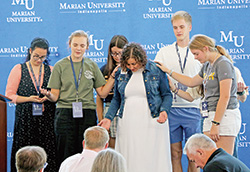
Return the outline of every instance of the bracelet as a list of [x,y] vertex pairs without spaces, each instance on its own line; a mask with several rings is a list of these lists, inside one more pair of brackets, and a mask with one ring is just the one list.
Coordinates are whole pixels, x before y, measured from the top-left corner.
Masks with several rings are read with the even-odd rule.
[[214,121],[210,121],[216,126],[220,125],[220,122]]
[[174,90],[171,91],[174,93],[175,93],[177,89],[176,86]]
[[237,92],[238,95],[241,96],[245,94],[245,90],[241,91],[243,92]]
[[169,76],[172,76],[173,71],[172,68],[169,74]]
[[114,79],[116,79],[114,78],[116,77],[111,74],[110,76]]
[[179,90],[179,88],[175,88],[172,92],[175,94],[177,94]]
[[178,94],[179,89],[178,87],[174,93],[177,94]]

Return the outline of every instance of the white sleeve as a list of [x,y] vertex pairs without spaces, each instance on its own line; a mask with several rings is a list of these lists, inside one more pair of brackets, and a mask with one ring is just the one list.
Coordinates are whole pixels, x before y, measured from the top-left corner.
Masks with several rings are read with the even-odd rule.
[[195,87],[192,88],[188,87],[189,88],[185,91],[189,93],[192,98],[196,100],[197,99],[201,98],[201,96],[198,92],[199,86]]
[[[245,85],[246,85],[240,71],[237,67],[234,66],[235,71],[236,75],[236,80],[237,84],[239,82],[241,82]],[[246,94],[249,95],[248,89],[247,91],[246,89]]]
[[160,49],[157,53],[157,55],[156,55],[154,60],[157,61],[161,62],[162,64],[163,62],[163,56],[164,58],[162,51],[162,49]]

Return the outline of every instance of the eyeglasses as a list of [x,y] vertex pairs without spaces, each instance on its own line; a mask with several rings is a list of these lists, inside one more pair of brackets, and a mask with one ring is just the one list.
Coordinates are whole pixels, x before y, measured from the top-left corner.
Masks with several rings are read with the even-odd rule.
[[123,54],[120,52],[115,52],[113,53],[112,51],[111,55],[112,57],[117,56],[121,56]]
[[48,163],[46,161],[42,169],[39,170],[39,172],[43,172],[46,167],[47,167]]
[[41,61],[45,61],[47,57],[48,56],[45,56],[33,55],[33,57],[37,62],[40,58]]
[[46,161],[43,168],[45,169],[47,167],[48,163]]

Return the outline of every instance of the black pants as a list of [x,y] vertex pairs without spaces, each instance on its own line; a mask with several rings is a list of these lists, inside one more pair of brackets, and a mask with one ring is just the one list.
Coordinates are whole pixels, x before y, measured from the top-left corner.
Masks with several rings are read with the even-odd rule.
[[57,157],[58,155],[57,161],[58,159],[57,164],[60,166],[61,163],[68,157],[77,153],[81,153],[83,149],[83,145],[82,144],[84,131],[89,127],[97,125],[97,119],[96,112],[95,110],[87,109],[83,109],[83,118],[73,118],[73,114],[72,109],[68,108],[58,108],[56,109],[55,120],[55,127],[56,141]]

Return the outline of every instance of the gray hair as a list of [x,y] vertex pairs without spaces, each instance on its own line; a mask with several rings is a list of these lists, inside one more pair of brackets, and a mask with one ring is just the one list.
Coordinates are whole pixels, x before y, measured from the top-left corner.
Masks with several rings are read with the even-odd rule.
[[109,136],[108,132],[105,128],[98,126],[94,126],[85,130],[84,135],[85,146],[89,148],[89,149],[104,148],[106,144],[109,140]]
[[208,150],[208,151],[213,149],[217,147],[214,141],[207,136],[203,134],[198,133],[193,135],[187,140],[187,141],[184,148],[184,154],[188,153],[187,152],[187,151],[191,154],[195,154],[197,149],[199,149]]
[[112,149],[108,148],[108,149],[103,150],[99,152],[94,161],[93,164],[91,172],[127,172],[126,163],[125,159],[124,158],[121,154],[116,151]]
[[42,169],[47,160],[47,155],[44,149],[38,146],[25,146],[17,151],[16,156],[16,167],[18,172],[36,172]]

